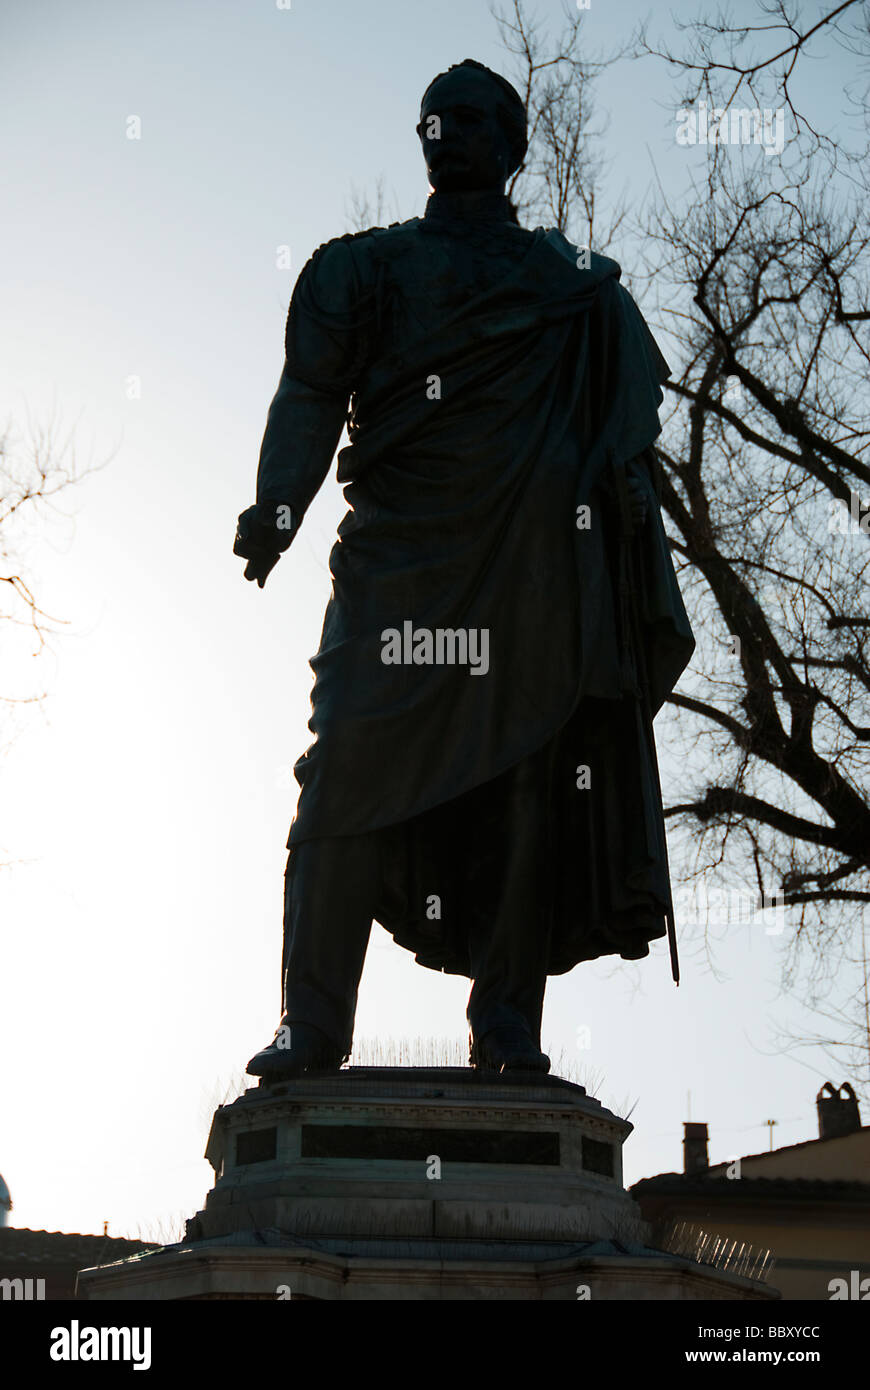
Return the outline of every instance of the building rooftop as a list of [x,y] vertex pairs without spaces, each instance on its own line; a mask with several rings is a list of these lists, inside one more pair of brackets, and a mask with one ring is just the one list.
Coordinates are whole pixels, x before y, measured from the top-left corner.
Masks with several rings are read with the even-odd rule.
[[709,1196],[718,1199],[729,1198],[771,1201],[781,1200],[870,1202],[870,1182],[819,1179],[773,1178],[742,1176],[738,1180],[702,1172],[687,1173],[665,1173],[638,1181],[629,1190],[634,1197],[652,1195]]
[[26,1228],[2,1227],[0,1231],[0,1260],[5,1265],[13,1262],[20,1267],[71,1262],[81,1267],[110,1262],[141,1251],[161,1249],[158,1244],[133,1239],[100,1235],[33,1230]]

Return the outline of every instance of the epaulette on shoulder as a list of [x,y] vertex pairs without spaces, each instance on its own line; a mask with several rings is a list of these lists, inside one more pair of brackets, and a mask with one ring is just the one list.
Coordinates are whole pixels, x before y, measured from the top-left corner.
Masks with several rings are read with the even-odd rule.
[[412,218],[405,221],[391,223],[387,227],[375,226],[335,237],[322,244],[313,252],[308,264],[315,264],[324,252],[336,244],[368,243],[367,248],[378,261],[385,256],[389,259],[399,248],[395,245],[396,239],[401,238],[414,231],[420,222],[420,218]]
[[385,227],[377,225],[345,233],[330,239],[318,246],[312,254],[312,260],[330,247],[338,243],[347,243],[357,241],[367,237],[388,235],[398,230],[408,229],[420,219],[412,218],[405,221],[397,221],[389,224]]

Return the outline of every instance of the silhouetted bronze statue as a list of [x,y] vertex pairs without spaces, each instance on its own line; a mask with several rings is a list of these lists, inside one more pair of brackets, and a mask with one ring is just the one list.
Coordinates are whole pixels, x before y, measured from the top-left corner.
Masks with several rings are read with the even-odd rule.
[[256,504],[240,516],[235,548],[260,586],[294,536],[330,465],[346,420],[350,443],[338,456],[348,507],[329,560],[334,586],[313,668],[312,745],[295,766],[301,791],[288,842],[283,959],[284,1016],[273,1040],[247,1067],[256,1076],[335,1068],[349,1055],[360,975],[373,919],[428,967],[468,976],[472,1066],[549,1070],[539,1042],[546,977],[603,955],[643,958],[651,940],[668,935],[677,979],[671,896],[652,721],[695,647],[660,518],[655,440],[667,366],[611,259],[574,247],[559,231],[521,228],[504,187],[526,156],[526,113],[517,91],[498,75],[468,59],[435,79],[423,96],[419,133],[432,188],[423,217],[331,240],[319,248],[298,277],[286,325],[286,362],[269,414],[259,462]]

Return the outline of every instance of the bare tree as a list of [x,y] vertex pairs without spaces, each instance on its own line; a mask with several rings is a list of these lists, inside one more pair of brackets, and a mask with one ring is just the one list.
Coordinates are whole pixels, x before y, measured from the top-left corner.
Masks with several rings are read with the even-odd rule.
[[397,199],[394,190],[388,197],[386,192],[385,177],[382,173],[376,180],[372,197],[364,190],[352,184],[346,211],[346,217],[350,230],[361,231],[374,227],[387,225],[388,219],[393,222],[401,220]]
[[[865,0],[837,0],[808,16],[806,0],[758,0],[758,24],[734,23],[724,10],[713,19],[697,16],[687,21],[674,20],[679,31],[686,35],[685,50],[676,54],[670,47],[649,42],[649,23],[640,26],[633,51],[663,59],[684,82],[683,106],[705,100],[710,108],[726,115],[748,99],[753,107],[762,107],[770,100],[783,107],[798,138],[790,148],[806,176],[820,157],[828,169],[842,171],[866,188],[868,175],[868,137],[870,133],[867,60],[870,55],[870,13]],[[819,120],[807,110],[805,95],[797,97],[798,77],[807,77],[806,60],[819,56],[836,57],[838,51],[858,60],[844,94],[847,109],[835,133],[823,130]],[[717,164],[725,157],[722,145],[712,146],[711,160]],[[861,131],[853,133],[845,116],[856,116]]]
[[[870,233],[859,148],[840,143],[796,102],[797,68],[826,38],[855,59],[856,74],[845,93],[853,109],[861,90],[866,135],[866,9],[843,3],[798,24],[795,6],[777,0],[759,7],[775,24],[735,27],[723,18],[690,22],[688,51],[682,58],[653,48],[689,81],[682,101],[703,99],[726,135],[738,99],[779,101],[791,124],[782,152],[717,142],[681,206],[661,195],[643,230],[649,286],[659,288],[659,317],[678,344],[680,367],[666,388],[671,404],[658,451],[664,470],[663,504],[672,526],[672,543],[700,639],[691,687],[671,700],[688,718],[687,734],[700,756],[686,762],[693,775],[688,796],[667,812],[676,822],[693,827],[701,865],[748,866],[762,893],[796,909],[783,982],[795,988],[803,946],[810,948],[806,1000],[827,1018],[826,1042],[870,1079],[865,936],[870,858],[870,663],[867,577],[870,558],[870,410],[865,393],[870,357],[867,255]],[[846,1002],[824,1003],[838,987]]]
[[529,149],[523,166],[514,175],[507,189],[522,223],[556,227],[570,239],[601,252],[612,245],[628,214],[625,197],[605,202],[603,192],[605,163],[601,142],[608,124],[598,118],[594,95],[595,80],[622,55],[623,50],[593,58],[584,47],[584,13],[563,3],[561,29],[553,39],[543,23],[530,17],[521,0],[513,0],[509,10],[491,9],[503,44],[511,59],[509,75],[527,107]]
[[20,707],[37,705],[45,696],[41,658],[47,654],[50,638],[66,624],[43,609],[35,590],[33,550],[44,540],[46,523],[57,523],[62,515],[57,499],[72,486],[107,463],[81,465],[76,442],[76,425],[65,430],[54,411],[44,422],[34,422],[28,415],[22,428],[8,422],[0,435],[0,647],[4,677],[0,706],[4,713],[4,741],[8,741]]
[[[815,1029],[804,1028],[798,1033],[785,1027],[778,1030],[777,1045],[779,1050],[797,1055],[807,1050],[820,1051],[841,1070],[835,1074],[849,1073],[857,1085],[870,1086],[870,925],[864,912],[843,951],[828,958],[826,971],[816,971],[805,1001],[819,1024]],[[823,1073],[817,1068],[813,1068],[820,1077]]]

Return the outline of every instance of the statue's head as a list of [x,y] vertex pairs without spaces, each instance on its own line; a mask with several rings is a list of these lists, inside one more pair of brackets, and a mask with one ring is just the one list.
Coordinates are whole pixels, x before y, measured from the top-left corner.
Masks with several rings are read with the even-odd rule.
[[508,179],[521,165],[527,151],[527,121],[525,107],[517,91],[506,79],[480,63],[467,59],[436,77],[423,94],[420,122],[417,127],[432,188],[441,192],[474,190],[503,192]]

